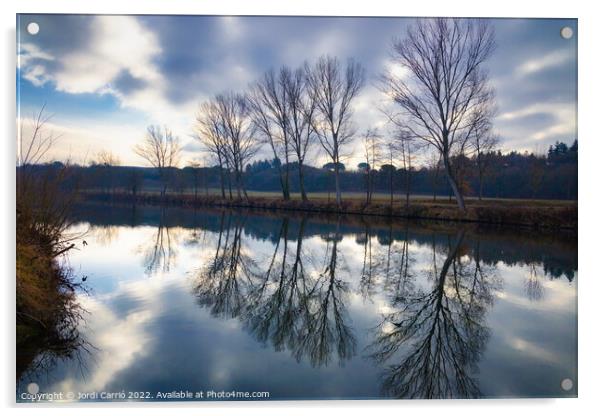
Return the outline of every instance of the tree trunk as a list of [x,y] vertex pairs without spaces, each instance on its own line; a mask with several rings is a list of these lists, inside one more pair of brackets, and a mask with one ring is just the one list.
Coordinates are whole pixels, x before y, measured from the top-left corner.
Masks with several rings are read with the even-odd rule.
[[225,183],[224,172],[223,167],[221,161],[219,163],[220,175],[220,179],[221,191],[222,199],[226,199],[225,188]]
[[339,165],[338,161],[335,161],[335,183],[336,199],[337,205],[340,209],[342,205],[342,203],[339,175]]
[[231,200],[233,199],[232,188],[231,177],[231,173],[229,169],[228,171],[228,183],[229,195],[229,199]]
[[237,198],[240,199],[242,199],[243,193],[242,194],[241,178],[241,174],[239,169],[237,168],[235,171],[235,182],[237,194]]
[[[390,186],[390,206],[392,210],[393,204],[393,170],[391,167],[390,172],[389,184]],[[392,167],[392,164],[391,165]]]
[[406,171],[406,210],[409,206],[410,197],[411,175],[410,177],[411,173],[409,169],[407,170]]
[[444,156],[443,158],[445,171],[449,184],[456,199],[460,211],[465,212],[465,206],[464,199],[460,191],[453,174],[451,165],[448,156]]
[[435,175],[433,183],[433,202],[437,201],[436,200],[437,189],[439,170],[439,162],[437,162],[437,165],[435,169]]
[[299,184],[302,201],[307,201],[308,199],[305,189],[304,184],[303,167],[302,163],[299,163],[298,166]]
[[243,173],[239,171],[238,181],[239,187],[242,191],[244,198],[248,203],[249,199],[249,198],[246,190]]
[[162,201],[163,200],[165,200],[166,195],[167,183],[167,179],[165,173],[165,172],[160,170],[159,175],[160,180],[161,184],[161,190],[160,192]]
[[373,182],[374,178],[373,177],[372,171],[370,168],[368,176],[369,184],[369,203],[371,204],[372,202],[374,190],[374,186]]
[[286,188],[285,181],[281,165],[277,167],[278,172],[278,176],[281,186],[282,195],[284,200],[287,200],[287,196],[288,194]]
[[367,172],[366,179],[366,204],[369,204],[370,202],[370,185],[369,172]]
[[285,200],[290,200],[290,196],[289,175],[289,165],[288,156],[286,156],[285,159],[285,171],[284,182],[283,195]]

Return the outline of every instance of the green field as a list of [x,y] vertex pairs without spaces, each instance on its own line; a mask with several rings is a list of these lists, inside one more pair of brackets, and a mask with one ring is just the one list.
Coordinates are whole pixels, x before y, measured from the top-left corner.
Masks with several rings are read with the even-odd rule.
[[[496,204],[530,206],[572,206],[578,203],[574,200],[519,199],[511,198],[484,198],[480,201],[477,197],[471,196],[464,197],[468,205],[494,205]],[[432,203],[441,204],[455,204],[455,199],[452,197],[450,201],[449,195],[438,195],[435,202],[432,195],[417,194],[413,194],[409,196],[413,203],[428,204]],[[259,191],[247,190],[248,197],[275,199],[281,199],[283,195],[279,192],[271,191]],[[327,201],[335,201],[336,196],[334,192],[308,192],[308,199],[322,202]],[[366,196],[364,192],[343,192],[342,196],[343,200],[360,201],[365,200]],[[375,192],[372,197],[372,202],[382,204],[389,203],[390,199],[390,194],[383,192]],[[214,196],[218,196],[222,193],[219,188],[209,188],[208,190],[202,189],[197,190],[198,196],[202,197],[206,195]],[[190,197],[194,195],[194,191],[190,189],[180,192],[168,189],[167,194],[173,196],[180,195]],[[160,193],[159,188],[145,187],[140,194],[154,195]],[[405,194],[398,193],[394,193],[393,198],[395,204],[404,203],[406,198]],[[294,191],[291,195],[291,199],[296,200],[301,200],[301,194]],[[98,189],[91,189],[84,192],[97,192],[102,191]],[[115,191],[121,193],[125,193],[125,190],[119,189]],[[236,192],[233,188],[233,194],[236,198]],[[228,190],[226,194],[228,197]]]

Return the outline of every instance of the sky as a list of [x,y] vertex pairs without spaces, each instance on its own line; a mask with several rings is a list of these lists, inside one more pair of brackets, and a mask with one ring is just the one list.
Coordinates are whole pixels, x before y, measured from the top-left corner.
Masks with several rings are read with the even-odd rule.
[[[60,137],[47,158],[53,160],[69,160],[75,163],[88,163],[102,150],[116,154],[124,165],[146,165],[132,149],[143,138],[148,124],[168,125],[180,138],[183,146],[182,165],[202,157],[201,146],[191,137],[199,104],[216,94],[230,90],[243,91],[267,70],[285,65],[295,67],[328,53],[344,61],[353,57],[366,68],[366,84],[354,104],[354,119],[358,132],[370,127],[379,127],[384,135],[387,131],[386,120],[379,109],[387,102],[377,85],[379,75],[394,67],[390,54],[392,40],[402,38],[414,18],[185,16],[18,15],[17,28],[17,85],[18,115],[25,141],[33,114],[44,105],[49,116],[48,130]],[[490,19],[496,34],[496,50],[487,63],[491,82],[496,91],[498,112],[493,125],[501,140],[501,149],[542,152],[557,141],[572,142],[577,136],[577,21],[573,19]],[[362,154],[360,139],[356,138],[348,147],[349,164],[357,164]],[[561,38],[560,30],[571,26],[575,35],[570,39]],[[316,146],[313,157],[316,165],[326,162]],[[33,36],[26,27],[32,22],[39,24],[39,32]],[[259,157],[270,157],[267,149]]]

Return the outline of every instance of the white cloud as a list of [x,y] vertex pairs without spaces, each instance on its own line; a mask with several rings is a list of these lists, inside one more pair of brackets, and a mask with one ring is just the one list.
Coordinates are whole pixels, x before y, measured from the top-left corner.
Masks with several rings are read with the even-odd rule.
[[38,59],[48,61],[53,61],[55,60],[54,56],[40,50],[35,44],[29,43],[23,43],[19,45],[20,49],[19,51],[17,64],[19,68],[27,65],[31,60]]
[[[149,309],[128,314],[124,316],[117,315],[105,302],[111,298],[122,294],[117,291],[116,295],[100,300],[91,298],[80,297],[79,302],[84,309],[89,312],[92,322],[88,322],[89,326],[94,328],[93,332],[89,330],[88,341],[96,348],[95,360],[88,370],[88,378],[78,378],[72,377],[64,379],[55,387],[56,391],[69,391],[88,392],[103,391],[109,383],[113,381],[116,375],[133,364],[135,360],[147,354],[150,337],[146,332],[146,324],[155,318],[156,312]],[[148,293],[137,291],[136,295],[142,294],[152,297],[157,293]],[[115,332],[121,336],[114,336]]]
[[37,87],[40,87],[50,80],[50,78],[46,72],[44,67],[41,65],[32,65],[27,67],[27,68],[23,73],[23,77]]
[[73,93],[93,93],[105,90],[116,77],[123,71],[127,71],[135,78],[162,87],[163,79],[153,63],[153,59],[161,52],[156,36],[150,31],[144,28],[134,17],[126,16],[98,16],[91,22],[91,42],[87,48],[77,50],[62,57],[63,67],[55,73],[53,77],[58,90]]
[[[142,111],[152,123],[169,125],[176,134],[185,139],[190,133],[192,116],[196,108],[196,102],[185,102],[175,106],[167,97],[169,84],[154,61],[162,52],[157,35],[144,27],[134,16],[97,16],[91,21],[90,34],[91,40],[85,48],[79,48],[58,58],[43,52],[36,45],[22,44],[19,59],[23,77],[37,87],[52,81],[58,91],[74,94],[87,93],[110,94],[116,97],[122,107]],[[49,158],[62,160],[67,159],[81,163],[99,150],[107,148],[120,154],[125,163],[142,163],[131,153],[131,147],[144,134],[145,126],[137,126],[132,123],[126,127],[109,122],[105,124],[94,123],[94,130],[85,125],[75,126],[71,124],[53,127],[64,133],[60,148],[53,154],[49,154]],[[141,83],[140,87],[127,92],[120,91],[113,83],[125,72]],[[45,65],[49,61],[60,62],[56,68]],[[75,161],[73,155],[79,157]]]
[[[155,33],[144,27],[134,16],[97,16],[91,21],[90,32],[90,43],[84,48],[79,48],[56,59],[51,55],[43,53],[34,45],[25,44],[22,48],[20,59],[25,78],[37,86],[53,81],[58,91],[74,94],[86,93],[111,94],[117,97],[122,106],[145,112],[158,123],[181,123],[182,113],[186,110],[186,116],[190,118],[191,103],[186,103],[181,106],[174,106],[167,97],[168,81],[160,71],[155,62],[162,52],[158,38]],[[140,87],[126,93],[117,89],[114,82],[125,73],[140,82]],[[61,65],[54,69],[44,65],[44,61],[59,61]]]
[[410,73],[409,69],[397,63],[389,61],[385,61],[385,65],[390,76],[400,80],[409,77]]
[[22,43],[19,52],[17,59],[17,67],[22,69],[22,76],[27,80],[31,82],[34,86],[38,87],[43,85],[51,79],[46,72],[44,65],[34,63],[37,61],[53,61],[56,59],[51,55],[42,51],[35,45],[30,43]]
[[[230,89],[242,91],[266,69],[284,64],[294,67],[325,53],[336,54],[344,65],[347,56],[354,56],[367,68],[369,77],[376,76],[384,70],[399,78],[407,77],[407,70],[391,61],[385,54],[390,48],[386,42],[394,34],[400,33],[407,22],[383,20],[373,22],[369,19],[357,21],[318,19],[311,22],[307,19],[272,20],[265,18],[253,19],[234,16],[217,16],[197,33],[196,28],[182,28],[177,21],[172,27],[152,24],[154,20],[132,16],[99,16],[90,18],[89,34],[73,33],[84,37],[85,42],[64,52],[69,45],[62,37],[59,48],[46,48],[34,43],[20,44],[18,62],[22,77],[38,87],[50,82],[59,91],[74,94],[86,93],[111,95],[123,108],[138,110],[143,117],[127,125],[138,124],[138,131],[127,138],[120,131],[123,123],[107,117],[86,126],[78,121],[76,127],[67,113],[62,120],[71,127],[86,128],[90,131],[82,141],[87,143],[92,136],[98,137],[97,126],[112,136],[123,138],[129,145],[119,144],[126,153],[122,158],[140,164],[130,150],[150,123],[167,125],[185,142],[189,139],[198,103],[215,93]],[[526,93],[520,99],[525,108],[505,112],[498,117],[500,131],[508,146],[526,147],[557,139],[557,134],[569,134],[575,130],[575,109],[549,109],[556,120],[543,128],[519,119],[542,111],[527,105],[544,99],[537,98],[542,87],[551,96],[550,87],[539,81],[534,87],[529,98]],[[550,53],[542,52],[525,61],[520,53],[497,67],[511,70],[504,72],[504,77],[491,80],[500,93],[500,108],[517,105],[516,86],[529,75],[545,76],[541,71],[572,63],[575,57],[575,49],[567,47]],[[379,127],[385,132],[384,119],[377,108],[381,99],[370,84],[354,102],[355,118],[359,133],[367,127]],[[361,156],[361,146],[357,140],[349,146],[348,165],[354,166]],[[123,86],[124,76],[134,80],[128,89]],[[557,96],[552,101],[569,100],[573,97]],[[196,44],[188,44],[184,35],[191,36]],[[162,48],[160,40],[170,42],[168,47]],[[316,163],[327,162],[322,156]],[[525,47],[532,41],[525,39]],[[52,108],[55,113],[62,109]]]
[[[550,143],[561,138],[566,141],[577,137],[577,113],[574,103],[567,102],[563,103],[538,103],[515,110],[502,113],[496,118],[496,125],[499,132],[505,140],[503,144],[509,148],[505,150],[532,150],[541,151],[546,149],[540,147],[542,143]],[[539,115],[549,116],[549,120],[543,128],[533,123],[525,122],[525,118]]]
[[563,65],[573,59],[574,59],[571,49],[564,49],[549,53],[545,55],[529,60],[518,66],[515,72],[517,75],[522,76],[528,75],[539,72],[543,70]]
[[547,113],[552,115],[556,119],[568,122],[575,120],[575,110],[574,103],[537,103],[512,111],[504,112],[499,115],[497,119],[504,120],[515,120],[537,114]]

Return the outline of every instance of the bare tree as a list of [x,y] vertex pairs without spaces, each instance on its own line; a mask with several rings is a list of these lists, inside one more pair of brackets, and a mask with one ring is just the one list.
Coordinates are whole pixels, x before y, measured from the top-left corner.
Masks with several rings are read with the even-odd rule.
[[134,147],[134,152],[145,160],[153,167],[157,169],[162,185],[161,192],[161,196],[164,197],[166,192],[169,178],[169,173],[172,168],[176,167],[179,161],[181,150],[179,138],[173,134],[170,128],[151,125],[147,129],[147,134],[142,142]]
[[487,106],[474,113],[475,121],[474,119],[475,126],[473,135],[470,144],[472,148],[477,169],[479,191],[479,200],[482,200],[484,179],[489,171],[491,163],[491,153],[495,151],[499,143],[499,136],[492,131],[492,118],[495,113],[495,109]]
[[275,159],[284,160],[284,166],[277,164],[283,197],[286,201],[290,199],[289,169],[290,139],[289,119],[290,115],[287,85],[291,77],[291,70],[284,65],[277,74],[273,69],[267,71],[264,75],[253,87],[251,92],[248,96],[248,105],[253,122],[256,128],[263,136],[272,149]]
[[52,131],[48,131],[48,124],[52,116],[45,112],[46,105],[44,104],[38,112],[33,115],[29,128],[30,131],[26,134],[24,121],[20,119],[19,128],[19,133],[17,162],[17,166],[22,167],[26,165],[35,165],[41,163],[49,151],[60,137]]
[[339,174],[342,153],[342,148],[350,142],[355,132],[351,118],[352,114],[352,103],[359,93],[364,84],[365,74],[363,67],[352,59],[349,60],[344,72],[337,58],[326,55],[319,58],[316,64],[312,67],[306,64],[306,75],[312,97],[316,106],[316,118],[313,124],[320,143],[334,165],[336,197],[337,203],[340,207],[342,203]]
[[409,205],[411,189],[411,177],[413,166],[414,155],[418,148],[417,144],[410,133],[405,130],[401,130],[397,132],[393,146],[401,156],[401,166],[405,175],[405,180],[404,189],[405,187],[406,200],[405,204],[407,209]]
[[398,152],[397,147],[395,142],[388,142],[386,145],[386,159],[389,163],[386,165],[381,166],[381,170],[383,170],[388,171],[389,183],[390,207],[392,211],[394,199],[394,179],[397,169],[394,163],[396,162],[396,155]]
[[369,204],[372,202],[373,190],[373,173],[375,168],[382,160],[382,146],[381,137],[376,129],[368,128],[363,135],[363,145],[366,181],[366,203]]
[[64,163],[56,162],[41,169],[41,165],[50,158],[48,154],[60,137],[49,128],[49,121],[52,116],[47,114],[44,105],[40,110],[32,116],[28,124],[23,119],[19,120],[19,129],[16,180],[16,208],[17,236],[18,240],[24,238],[29,243],[39,244],[41,237],[49,244],[53,257],[57,257],[74,248],[73,237],[64,233],[73,223],[69,214],[77,194],[77,180],[74,176],[69,162]]
[[247,97],[243,94],[231,92],[219,95],[214,99],[219,112],[221,127],[224,133],[225,140],[225,155],[229,164],[234,170],[236,184],[238,197],[248,199],[248,196],[245,188],[243,175],[245,166],[260,148],[261,143],[256,140],[254,136],[254,126],[250,117],[250,110]]
[[91,161],[90,165],[95,166],[98,170],[101,182],[105,187],[106,193],[115,194],[115,173],[112,167],[115,166],[119,166],[121,162],[118,156],[107,150],[102,150],[97,153],[95,160]]
[[494,50],[494,34],[490,25],[483,21],[474,22],[467,19],[436,18],[438,19],[422,19],[408,29],[405,39],[394,41],[392,56],[395,64],[400,66],[407,71],[402,78],[391,72],[382,76],[384,90],[403,111],[394,117],[400,125],[409,131],[414,138],[423,141],[436,149],[441,155],[446,176],[454,194],[460,210],[465,211],[464,198],[455,178],[450,157],[457,147],[462,147],[471,135],[474,128],[472,113],[478,108],[491,102],[494,98],[493,89],[489,86],[488,75],[483,66]]
[[433,202],[435,202],[437,197],[437,187],[439,180],[439,175],[441,164],[441,155],[437,152],[429,152],[427,163],[428,168],[431,173],[431,184],[433,191]]
[[204,163],[202,159],[200,160],[190,162],[188,166],[184,169],[191,171],[190,172],[192,176],[194,196],[195,202],[198,198],[199,190],[203,185],[205,189],[205,196],[208,196],[207,181]]
[[121,161],[119,157],[110,151],[105,150],[101,150],[97,155],[94,164],[108,166],[121,166]]
[[285,89],[288,102],[288,108],[290,112],[288,127],[290,131],[289,135],[290,146],[297,159],[300,191],[303,202],[308,200],[304,184],[304,163],[308,151],[316,139],[316,133],[313,122],[316,114],[316,107],[313,95],[309,93],[308,83],[303,69],[300,68],[293,72],[286,78]]
[[205,151],[218,163],[220,178],[221,195],[224,200],[226,198],[225,187],[225,177],[224,172],[228,170],[227,164],[228,160],[226,156],[226,138],[222,126],[220,112],[215,100],[211,100],[202,104],[199,109],[196,117],[195,130],[193,137],[201,143]]

